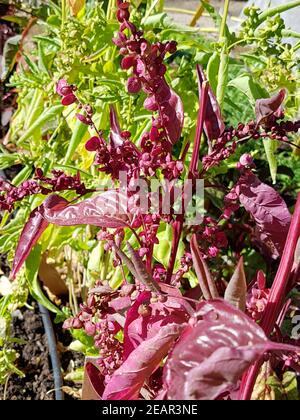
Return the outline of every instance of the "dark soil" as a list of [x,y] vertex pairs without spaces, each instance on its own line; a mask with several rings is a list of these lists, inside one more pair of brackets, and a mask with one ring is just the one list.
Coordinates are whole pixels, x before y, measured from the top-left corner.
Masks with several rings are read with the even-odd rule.
[[[17,362],[17,367],[26,375],[23,379],[14,374],[10,378],[8,385],[6,396],[7,400],[55,400],[53,376],[52,373],[47,341],[41,317],[38,311],[38,305],[34,302],[29,303],[34,307],[34,311],[27,309],[22,312],[23,319],[14,318],[13,325],[13,336],[17,338],[25,341],[25,344],[16,344],[15,348],[18,352],[20,356]],[[71,360],[73,360],[76,368],[83,364],[83,357],[77,353],[69,351],[64,351],[60,354],[61,358],[62,370],[66,370]],[[61,326],[56,325],[54,326],[58,342],[61,343],[59,347],[63,347],[67,345],[72,341],[69,333],[61,329]],[[3,395],[3,387],[0,386],[0,400]],[[65,399],[74,399],[66,394]],[[73,387],[73,383],[64,384]]]
[[23,320],[14,317],[13,326],[13,333],[14,337],[26,341],[25,345],[16,344],[15,348],[18,352],[20,356],[17,363],[18,368],[25,374],[25,378],[20,378],[16,375],[12,375],[9,381],[6,398],[9,400],[54,400],[54,392],[49,392],[54,388],[53,379],[51,372],[47,342],[43,327],[42,321],[40,316],[37,312],[37,305],[34,305],[35,308],[34,312],[27,309],[23,312]]

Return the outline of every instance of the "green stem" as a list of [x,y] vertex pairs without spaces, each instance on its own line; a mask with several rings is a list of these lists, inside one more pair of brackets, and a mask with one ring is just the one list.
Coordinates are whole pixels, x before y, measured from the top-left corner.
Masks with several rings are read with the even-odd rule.
[[283,36],[288,38],[292,37],[293,38],[299,39],[300,37],[300,33],[295,31],[289,30],[283,30],[282,33]]
[[158,12],[161,13],[162,13],[164,9],[165,1],[163,0],[159,0]]
[[222,110],[225,94],[225,90],[227,85],[228,77],[229,52],[228,47],[228,42],[226,38],[227,19],[229,10],[230,0],[225,0],[224,5],[224,10],[221,24],[220,29],[219,39],[219,43],[222,44],[222,51],[220,55],[220,63],[218,75],[217,95],[217,99],[221,109]]
[[261,25],[268,17],[272,17],[276,15],[284,12],[295,7],[300,6],[300,0],[296,0],[288,3],[283,4],[267,10],[261,13],[258,20],[257,27]]
[[67,16],[67,7],[66,0],[61,0],[61,16],[62,14],[61,23],[61,31],[63,31]]
[[225,0],[224,5],[224,10],[221,25],[220,29],[219,42],[222,42],[225,36],[226,30],[226,26],[228,15],[229,10],[230,0]]
[[107,19],[108,21],[112,20],[114,16],[115,4],[115,0],[109,0],[107,10]]

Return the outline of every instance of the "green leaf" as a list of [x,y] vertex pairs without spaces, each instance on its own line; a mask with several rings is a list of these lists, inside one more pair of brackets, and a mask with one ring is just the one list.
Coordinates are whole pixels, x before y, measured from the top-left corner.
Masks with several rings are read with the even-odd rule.
[[276,152],[278,148],[278,143],[276,140],[264,139],[263,142],[268,162],[272,179],[274,185],[275,184],[276,184],[277,173],[278,165],[276,157]]
[[214,52],[210,58],[208,62],[207,69],[207,77],[210,85],[214,93],[218,92],[217,91],[218,81],[218,76],[220,64],[220,55],[218,52]]
[[282,381],[274,374],[268,378],[267,383],[273,390],[275,394],[275,400],[299,400],[299,396],[297,382],[297,378],[296,373],[289,371],[284,373]]
[[4,153],[0,155],[0,170],[2,170],[19,163],[19,155],[15,153],[10,154],[8,153]]
[[228,82],[229,62],[229,54],[228,54],[226,45],[224,45],[220,57],[220,62],[218,74],[217,88],[216,91],[217,100],[220,106],[221,110],[223,109],[224,98],[225,96],[225,91],[227,87]]
[[75,124],[75,126],[68,148],[64,161],[65,165],[69,164],[77,148],[81,142],[88,130],[88,126],[82,123],[78,120],[77,120]]
[[[6,16],[1,16],[1,20],[14,23],[22,27],[24,27],[26,26],[28,22],[28,18],[19,16],[4,15]],[[2,2],[3,4],[3,1]]]
[[39,57],[38,66],[40,70],[48,75],[49,74],[48,71],[46,58],[44,50],[44,43],[40,41],[38,44],[38,55]]
[[[268,92],[257,83],[253,79],[250,75],[244,74],[230,81],[228,85],[234,87],[239,90],[246,95],[250,102],[254,107],[256,100],[269,97]],[[269,166],[273,184],[276,184],[277,168],[276,152],[278,148],[278,143],[272,140],[264,139],[263,142]]]
[[32,72],[32,73],[39,74],[39,69],[37,65],[36,66],[35,62],[30,59],[30,57],[28,57],[24,52],[22,55],[29,68]]
[[21,35],[16,35],[16,36],[9,38],[6,42],[4,46],[2,60],[1,58],[0,65],[0,80],[5,80],[6,78],[12,70],[16,62],[17,56],[17,55],[19,51],[21,40],[22,39]]
[[262,89],[261,85],[254,81],[253,77],[247,74],[242,74],[228,83],[228,85],[237,89],[247,96],[247,97],[253,106],[255,105],[255,101],[258,99],[264,98],[268,98],[269,96],[268,92],[263,88]]
[[13,185],[18,186],[23,182],[25,181],[31,176],[32,172],[32,166],[30,165],[26,165],[16,176],[13,180],[12,183]]
[[87,268],[93,278],[99,276],[99,274],[101,270],[101,261],[104,255],[104,249],[103,245],[100,241],[95,247],[90,254]]
[[39,283],[38,277],[39,265],[40,267],[41,253],[42,249],[41,245],[36,245],[26,260],[25,265],[25,274],[28,285],[30,292],[34,299],[35,299],[45,307],[52,312],[63,316],[61,309],[60,311],[54,304],[52,304],[44,294]]
[[64,106],[62,105],[56,105],[44,111],[42,114],[29,128],[19,139],[18,143],[21,145],[26,141],[32,136],[33,136],[36,131],[37,130],[41,129],[46,123],[52,120],[62,113]]
[[[117,289],[121,286],[123,281],[124,281],[124,277],[123,272],[120,266],[115,269],[112,277],[110,281],[109,280],[109,285],[112,289],[116,290]],[[125,274],[127,271],[128,273],[128,271],[127,267],[124,267]]]
[[[64,376],[64,378],[65,380],[75,382],[82,383],[84,378],[84,368],[82,367],[80,367],[70,372]],[[75,349],[74,347],[73,349],[73,343],[71,343],[69,347],[71,349],[69,350],[84,352],[79,349],[76,349],[76,345],[74,344]],[[83,350],[85,350],[85,348],[83,345]]]
[[[165,267],[167,267],[170,259],[172,245],[172,241],[173,233],[172,228],[169,224],[162,223],[160,227],[157,236],[160,244],[155,245],[153,253],[155,259],[159,262]],[[175,269],[179,268],[179,264],[178,262],[184,254],[185,249],[184,245],[182,241],[180,241],[179,247],[177,255],[177,264],[175,265]]]
[[297,376],[295,372],[294,372],[289,371],[284,373],[283,378],[282,384],[287,400],[299,400],[299,395],[297,381]]

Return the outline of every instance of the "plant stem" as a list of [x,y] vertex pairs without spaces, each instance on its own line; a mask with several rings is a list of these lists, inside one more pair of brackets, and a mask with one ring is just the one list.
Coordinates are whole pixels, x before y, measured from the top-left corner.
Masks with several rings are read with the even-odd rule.
[[226,30],[226,26],[228,14],[229,10],[230,0],[225,0],[224,4],[224,8],[222,20],[220,29],[219,42],[222,42],[225,36]]
[[5,382],[4,390],[3,395],[3,400],[6,400],[8,387],[9,380],[11,375],[9,374],[6,379]]
[[299,193],[291,225],[287,238],[280,265],[275,278],[270,294],[267,305],[261,325],[267,335],[271,334],[274,328],[277,319],[281,311],[284,301],[291,271],[293,266],[295,252],[300,235],[300,193]]
[[109,0],[107,10],[107,19],[108,21],[112,19],[113,19],[115,6],[115,0]]
[[184,216],[183,214],[178,217],[178,220],[173,223],[172,227],[173,233],[172,246],[170,255],[170,259],[167,272],[166,281],[167,284],[170,284],[171,282],[172,277],[177,255],[179,245],[184,223]]
[[200,98],[201,102],[199,111],[196,132],[196,136],[193,151],[189,172],[190,177],[194,177],[198,169],[199,155],[201,143],[201,139],[203,130],[206,111],[207,102],[208,98],[208,82],[204,82],[200,88],[199,86]]
[[228,49],[227,46],[227,42],[225,42],[220,57],[220,65],[218,75],[218,80],[216,96],[221,110],[222,112],[224,102],[226,87],[227,87],[228,77],[229,55]]
[[228,15],[229,10],[230,0],[225,0],[224,4],[224,8],[219,37],[219,42],[222,46],[222,51],[220,55],[220,63],[218,75],[217,94],[217,100],[220,106],[222,111],[225,94],[225,90],[227,85],[228,77],[229,52],[228,47],[228,41],[226,38],[226,27]]
[[[189,179],[195,179],[197,176],[202,133],[203,133],[204,124],[206,111],[208,96],[208,82],[203,82],[202,87],[199,81],[199,100],[200,104],[198,115],[196,133],[191,161],[188,176]],[[168,268],[167,273],[166,283],[170,283],[172,276],[182,232],[184,223],[184,214],[182,213],[174,223],[172,227],[173,229],[173,235],[171,252],[169,264]],[[185,203],[185,186],[182,199],[183,201],[182,211],[183,212],[186,207],[189,203]],[[197,67],[198,76],[200,71],[199,67]],[[200,77],[197,79],[201,80]]]
[[294,0],[296,1],[291,1],[291,2],[280,5],[273,8],[268,9],[260,14],[257,25],[257,27],[261,25],[268,17],[272,17],[276,15],[284,12],[295,7],[300,6],[300,0]]
[[[300,193],[299,193],[293,217],[287,238],[280,265],[273,283],[267,305],[264,314],[261,325],[267,336],[269,336],[273,331],[278,317],[283,307],[291,272],[293,267],[295,252],[300,235]],[[261,359],[252,366],[244,376],[241,387],[240,394],[240,400],[250,400],[255,382],[261,366],[262,366],[263,360]]]
[[68,0],[61,0],[61,31],[65,30],[64,29],[64,24],[65,26],[67,11],[66,13],[67,6],[66,1]]

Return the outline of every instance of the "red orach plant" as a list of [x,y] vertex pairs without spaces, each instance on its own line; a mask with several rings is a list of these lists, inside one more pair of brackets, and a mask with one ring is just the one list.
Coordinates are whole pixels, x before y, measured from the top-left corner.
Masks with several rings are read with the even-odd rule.
[[[77,177],[69,177],[61,172],[53,172],[53,178],[48,178],[38,169],[35,180],[16,189],[8,183],[0,184],[4,194],[0,196],[2,208],[11,210],[14,202],[31,194],[40,193],[48,195],[43,204],[33,211],[21,235],[13,266],[12,278],[16,276],[29,253],[48,225],[71,226],[89,224],[100,227],[99,239],[106,242],[106,251],[113,253],[115,266],[125,264],[134,278],[134,285],[125,281],[117,291],[99,283],[95,285],[76,317],[66,321],[63,327],[71,329],[84,329],[100,352],[96,366],[87,363],[86,373],[90,378],[99,399],[249,399],[263,360],[270,360],[270,351],[282,358],[282,352],[294,356],[300,349],[277,340],[277,334],[273,335],[277,320],[286,303],[287,294],[299,276],[299,260],[295,267],[294,256],[300,233],[300,194],[292,217],[284,201],[273,188],[261,182],[254,173],[254,160],[249,154],[242,155],[237,168],[240,174],[238,181],[225,197],[223,213],[218,221],[206,216],[201,224],[185,229],[185,214],[163,214],[162,210],[154,214],[145,213],[136,205],[134,193],[120,190],[117,182],[119,171],[127,173],[127,186],[140,177],[148,182],[160,171],[168,182],[183,176],[187,148],[178,160],[172,158],[173,145],[180,140],[184,117],[182,101],[166,82],[164,56],[176,53],[176,42],[150,44],[131,22],[128,2],[118,1],[117,16],[121,29],[113,41],[120,49],[122,69],[132,71],[127,83],[129,94],[146,93],[145,108],[153,113],[151,130],[143,134],[139,146],[132,143],[130,131],[122,131],[114,107],[110,111],[111,132],[108,142],[94,124],[92,107],[81,103],[76,94],[77,89],[64,80],[58,81],[57,92],[62,98],[62,105],[78,104],[77,118],[94,129],[96,133],[86,142],[86,149],[95,153],[94,164],[115,181],[116,188],[72,204],[52,193],[72,189],[78,194],[78,198],[89,192]],[[282,105],[285,95],[284,90],[268,100],[258,100],[256,106],[256,120],[234,128],[225,126],[220,108],[201,67],[196,68],[199,84],[199,110],[191,160],[184,183],[209,178],[209,171],[236,152],[238,145],[250,140],[273,139],[289,144],[288,134],[300,129],[300,122],[285,121]],[[280,259],[280,266],[271,288],[267,288],[263,272],[259,272],[256,281],[247,288],[242,258],[238,254],[236,270],[227,288],[218,282],[209,269],[209,261],[227,246],[228,239],[220,221],[228,221],[241,205],[249,213],[255,225],[250,234],[263,252],[273,259]],[[153,250],[158,241],[157,233],[161,220],[172,225],[173,236],[168,267],[153,263]],[[184,289],[183,275],[194,265],[199,284],[195,289]],[[182,233],[191,238],[178,271],[174,269]],[[129,243],[124,243],[124,229],[130,229],[136,237],[139,249],[133,249]],[[208,143],[208,153],[200,160],[201,139],[204,132]],[[116,335],[122,329],[124,336],[123,344],[117,339]],[[112,212],[115,207],[123,211]],[[188,200],[183,192],[182,200]],[[163,369],[161,362],[166,358]]]

